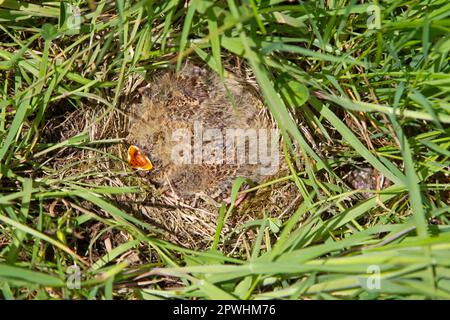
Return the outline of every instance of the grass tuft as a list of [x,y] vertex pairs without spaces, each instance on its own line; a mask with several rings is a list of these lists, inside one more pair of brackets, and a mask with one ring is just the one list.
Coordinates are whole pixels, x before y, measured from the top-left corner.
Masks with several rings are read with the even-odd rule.
[[[379,3],[374,12],[362,1],[209,1],[107,1],[73,1],[74,7],[59,1],[4,1],[0,1],[0,299],[364,299],[449,299],[450,227],[449,193],[450,53],[449,3],[441,0]],[[230,70],[241,73],[258,88],[282,135],[287,172],[245,192],[254,192],[255,211],[233,208],[242,180],[236,181],[230,206],[223,206],[212,221],[201,221],[211,229],[192,237],[166,232],[167,225],[179,223],[162,216],[166,226],[145,217],[136,210],[136,204],[157,195],[125,165],[123,139],[124,111],[136,98],[137,90],[153,72],[175,66],[179,69],[187,58],[208,66],[222,77]],[[348,177],[369,171],[370,182],[361,187]],[[283,207],[262,205],[269,199]],[[373,288],[373,276],[380,278],[380,285]]]

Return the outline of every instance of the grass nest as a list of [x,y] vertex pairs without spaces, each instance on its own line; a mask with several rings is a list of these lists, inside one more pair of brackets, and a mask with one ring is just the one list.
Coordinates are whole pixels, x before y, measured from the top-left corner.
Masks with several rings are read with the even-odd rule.
[[[216,234],[219,217],[219,206],[197,199],[194,203],[171,193],[164,192],[149,179],[150,173],[133,170],[127,163],[128,136],[135,120],[133,111],[142,100],[142,89],[151,85],[152,74],[146,77],[133,76],[128,79],[119,107],[113,109],[98,105],[84,109],[59,109],[47,122],[44,139],[50,143],[58,143],[84,134],[88,136],[87,144],[94,147],[76,146],[62,149],[53,155],[49,161],[54,170],[59,172],[60,177],[70,179],[77,176],[77,182],[88,185],[118,187],[133,187],[135,192],[110,195],[109,201],[124,212],[133,216],[153,226],[159,239],[163,239],[190,249],[202,250],[210,247]],[[225,252],[235,252],[240,254],[250,245],[241,245],[246,242],[250,243],[256,238],[252,228],[264,219],[272,218],[273,228],[279,227],[282,221],[290,216],[302,200],[295,185],[290,179],[286,178],[289,174],[286,164],[283,160],[276,173],[258,181],[259,185],[243,191],[247,194],[244,201],[234,208],[232,213],[221,228],[225,239],[220,245]],[[252,96],[260,100],[257,87],[248,70],[233,71],[234,75],[247,84]],[[89,209],[103,215],[108,214],[87,203]],[[116,245],[127,240],[114,236]],[[97,232],[88,233],[88,238],[95,237]],[[174,73],[169,66],[163,73]]]

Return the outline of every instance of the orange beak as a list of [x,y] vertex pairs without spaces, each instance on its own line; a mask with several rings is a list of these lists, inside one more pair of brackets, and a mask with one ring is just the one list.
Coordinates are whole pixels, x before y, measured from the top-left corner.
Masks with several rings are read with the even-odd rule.
[[149,171],[153,169],[153,165],[151,161],[149,159],[137,146],[131,145],[128,150],[128,164],[133,168],[138,170]]

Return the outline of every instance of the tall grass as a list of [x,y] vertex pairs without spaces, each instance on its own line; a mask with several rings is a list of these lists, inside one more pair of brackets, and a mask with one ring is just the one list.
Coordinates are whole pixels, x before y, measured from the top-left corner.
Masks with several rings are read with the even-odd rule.
[[[450,299],[449,166],[450,5],[445,0],[379,2],[379,27],[370,28],[371,3],[352,1],[189,1],[73,1],[81,10],[81,27],[74,32],[64,5],[57,1],[4,1],[0,5],[0,296],[7,299],[58,298],[109,299],[113,298],[294,299]],[[139,191],[139,187],[119,188],[78,183],[81,174],[62,175],[48,164],[59,151],[74,148],[95,150],[97,143],[113,143],[118,141],[92,141],[84,131],[57,143],[46,143],[42,137],[55,109],[66,107],[82,110],[104,108],[105,116],[122,102],[127,79],[175,64],[180,68],[184,59],[193,58],[203,61],[220,75],[224,75],[224,61],[236,56],[250,66],[268,107],[282,133],[287,158],[303,164],[304,170],[291,166],[291,174],[286,178],[295,181],[303,200],[293,214],[275,228],[270,216],[242,228],[253,228],[257,236],[246,254],[242,247],[239,255],[230,256],[218,246],[226,237],[220,223],[211,250],[195,251],[161,240],[155,227],[112,204],[109,195]],[[383,190],[354,190],[342,180],[341,168],[357,163],[373,167],[392,184]],[[127,240],[94,261],[89,257],[90,247],[98,245],[100,235],[112,230],[126,234]],[[95,221],[101,222],[102,230],[85,248],[77,239],[86,226]],[[82,273],[80,288],[67,288],[68,267],[78,265]],[[130,265],[121,258],[130,251],[148,257],[146,264]],[[221,220],[234,212],[222,207]],[[313,133],[311,141],[301,126]],[[304,121],[299,123],[292,113],[299,114]],[[62,214],[51,214],[56,205]]]

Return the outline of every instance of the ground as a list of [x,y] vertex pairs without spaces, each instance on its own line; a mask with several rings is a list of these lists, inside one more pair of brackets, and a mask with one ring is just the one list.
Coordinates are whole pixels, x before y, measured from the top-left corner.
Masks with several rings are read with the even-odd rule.
[[[449,4],[445,1],[336,2],[258,1],[94,1],[52,2],[7,0],[0,3],[0,297],[7,299],[145,299],[162,298],[205,299],[450,299],[449,262],[449,95],[450,71]],[[278,173],[242,190],[245,180],[234,179],[229,200],[206,212],[179,202],[148,181],[146,173],[131,169],[127,162],[130,108],[141,100],[141,89],[169,70],[180,71],[187,61],[203,66],[222,79],[230,72],[250,84],[275,127],[279,129],[283,167]],[[235,201],[245,192],[246,200],[235,207]]]

